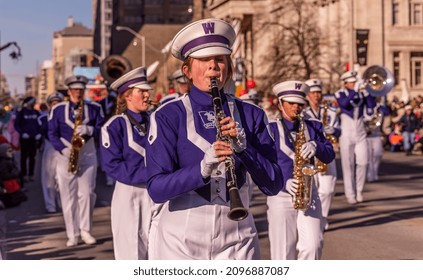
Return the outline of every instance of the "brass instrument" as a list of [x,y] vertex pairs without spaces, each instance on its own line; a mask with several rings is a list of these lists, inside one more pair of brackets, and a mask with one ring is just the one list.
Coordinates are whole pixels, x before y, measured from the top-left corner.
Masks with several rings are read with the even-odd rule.
[[[230,206],[230,210],[228,214],[228,218],[235,221],[240,221],[245,219],[248,215],[248,211],[243,205],[242,201],[240,197],[239,190],[237,184],[235,170],[235,159],[231,156],[227,156],[225,160],[226,178],[226,185],[228,190],[229,196]],[[215,139],[230,143],[231,140],[229,135],[224,135],[222,134],[220,121],[226,117],[226,116],[223,110],[222,104],[217,81],[216,77],[210,77],[211,85],[211,91],[214,109],[215,116],[215,120],[217,131],[217,135]]]
[[129,60],[126,58],[122,56],[118,55],[111,55],[107,57],[101,62],[100,68],[100,72],[105,81],[107,81],[107,84],[110,85],[116,80],[124,74],[132,70],[132,66]]
[[302,146],[306,143],[305,134],[305,123],[303,118],[299,117],[299,128],[296,134],[295,147],[293,178],[298,180],[298,188],[293,199],[293,207],[298,210],[307,211],[311,205],[312,195],[312,178],[316,173],[317,171],[314,165],[310,164],[310,160],[302,158],[301,154],[301,150]]
[[78,170],[79,157],[80,151],[84,144],[85,144],[85,140],[76,130],[77,127],[82,124],[83,116],[83,112],[84,104],[83,100],[81,100],[78,105],[77,110],[75,116],[73,133],[71,141],[71,148],[69,161],[68,168],[68,172],[73,173],[71,174],[76,174]]
[[391,72],[386,68],[382,66],[378,65],[374,65],[367,68],[363,74],[362,78],[364,81],[365,88],[369,94],[375,97],[381,97],[387,95],[391,91],[395,84],[395,80]]
[[365,120],[364,123],[366,131],[366,132],[368,135],[370,134],[377,129],[380,129],[382,125],[383,119],[383,113],[378,111],[374,113],[369,120]]
[[[328,168],[328,164],[321,162],[319,159],[315,158],[315,166],[317,170],[317,172],[321,172],[319,173],[324,174],[326,173]],[[324,102],[323,104],[323,108],[322,123],[323,127],[327,126],[328,124],[328,114],[329,104],[328,102]],[[336,137],[333,135],[326,135],[326,138],[333,144],[335,144],[337,141]]]

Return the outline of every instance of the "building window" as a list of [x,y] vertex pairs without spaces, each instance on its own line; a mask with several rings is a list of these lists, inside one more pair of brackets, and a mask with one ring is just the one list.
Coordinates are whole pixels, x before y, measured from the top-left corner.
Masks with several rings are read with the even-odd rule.
[[423,8],[423,1],[421,0],[410,0],[410,24],[413,25],[422,25],[423,21],[423,12],[422,14]]
[[399,3],[397,1],[393,1],[392,6],[392,25],[397,25],[399,22]]
[[411,73],[411,86],[414,87],[421,87],[422,85],[422,74],[423,56],[423,52],[412,52],[410,57],[411,59],[411,63],[410,67]]
[[394,51],[393,60],[394,64],[393,65],[393,74],[395,82],[395,85],[397,85],[399,84],[400,70],[400,52],[396,51],[395,53]]

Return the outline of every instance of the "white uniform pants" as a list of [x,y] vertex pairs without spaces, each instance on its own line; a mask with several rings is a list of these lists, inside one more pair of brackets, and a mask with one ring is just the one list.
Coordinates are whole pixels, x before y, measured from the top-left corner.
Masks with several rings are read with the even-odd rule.
[[347,116],[341,114],[342,133],[339,140],[342,169],[345,195],[348,199],[355,199],[357,194],[358,193],[362,193],[365,184],[368,158],[368,152],[365,129],[362,119],[354,120]]
[[309,209],[305,212],[297,210],[293,208],[292,199],[291,195],[281,191],[275,196],[271,196],[267,197],[267,201],[268,209],[267,213],[269,225],[269,235],[271,258],[273,260],[317,260],[321,258],[323,245],[322,214],[321,203],[315,187],[313,187],[312,194],[312,203]]
[[382,141],[380,137],[369,137],[367,138],[368,150],[368,158],[367,175],[367,179],[370,183],[371,182],[378,180],[378,174],[379,168],[383,154],[383,148]]
[[328,168],[325,174],[317,173],[314,177],[318,191],[319,196],[321,201],[322,209],[322,214],[323,218],[327,218],[329,213],[330,208],[335,189],[337,176],[336,165],[336,161],[334,160],[328,164]]
[[150,227],[153,208],[153,202],[150,197],[145,186],[141,187],[136,187],[124,184],[120,182],[116,182],[111,205],[111,219],[115,259],[120,260],[148,260],[148,235]]
[[[149,260],[172,259],[213,260],[238,260],[259,259],[260,257],[258,236],[254,222],[253,216],[250,212],[247,218],[241,221],[232,221],[227,216],[230,209],[227,203],[218,198],[212,203],[207,202],[195,192],[189,192],[163,204],[159,214],[153,216],[149,238]],[[245,186],[240,189],[240,194],[245,208],[249,205],[248,201],[249,197],[249,189]]]
[[52,211],[56,211],[57,207],[56,202],[58,201],[59,197],[56,175],[57,161],[58,156],[59,157],[60,153],[56,151],[49,141],[46,139],[44,142],[44,150],[42,155],[41,174],[41,181],[42,187],[45,206],[46,209]]
[[66,232],[68,239],[80,236],[80,230],[91,231],[92,223],[92,216],[96,199],[95,189],[96,183],[97,161],[96,151],[93,139],[90,139],[83,147],[81,150],[79,164],[80,171],[75,175],[68,172],[68,165],[69,159],[60,154],[58,158],[57,175],[63,214],[66,228]]

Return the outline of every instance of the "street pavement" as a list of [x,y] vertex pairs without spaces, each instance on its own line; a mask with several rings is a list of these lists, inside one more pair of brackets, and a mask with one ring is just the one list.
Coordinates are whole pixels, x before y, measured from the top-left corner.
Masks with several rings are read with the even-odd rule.
[[[423,237],[422,233],[423,223],[423,162],[421,156],[406,156],[402,153],[385,152],[380,169],[380,177],[378,182],[366,183],[364,195],[365,202],[355,205],[348,205],[343,194],[342,172],[340,168],[339,155],[337,157],[339,179],[338,180],[329,219],[329,230],[325,232],[322,260],[423,260]],[[64,224],[61,213],[47,214],[44,209],[40,184],[32,183],[27,186],[29,200],[18,207],[7,210],[7,260],[43,260],[50,259],[73,260],[113,260],[113,248],[110,224],[110,204],[113,188],[106,186],[104,174],[99,170],[96,192],[98,196],[94,215],[93,234],[98,240],[97,245],[87,245],[80,243],[77,247],[67,248]],[[259,235],[262,259],[270,259],[266,212],[266,197],[255,189],[250,211],[254,215]]]

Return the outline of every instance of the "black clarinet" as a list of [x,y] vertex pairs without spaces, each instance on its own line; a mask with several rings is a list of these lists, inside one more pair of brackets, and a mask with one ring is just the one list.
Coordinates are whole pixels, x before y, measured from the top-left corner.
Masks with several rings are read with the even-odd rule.
[[[237,184],[235,170],[235,161],[233,156],[227,156],[225,160],[226,180],[226,186],[229,194],[230,210],[228,214],[228,218],[235,221],[240,221],[244,219],[248,216],[248,211],[243,205],[242,201],[240,197],[239,190]],[[218,87],[218,83],[216,77],[210,77],[211,85],[211,93],[213,102],[215,117],[215,121],[217,130],[217,134],[216,139],[224,142],[231,143],[230,135],[224,135],[222,134],[220,121],[226,117],[226,116],[223,110],[221,98]]]

